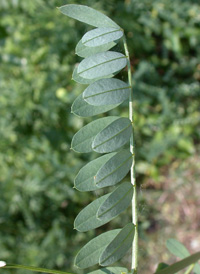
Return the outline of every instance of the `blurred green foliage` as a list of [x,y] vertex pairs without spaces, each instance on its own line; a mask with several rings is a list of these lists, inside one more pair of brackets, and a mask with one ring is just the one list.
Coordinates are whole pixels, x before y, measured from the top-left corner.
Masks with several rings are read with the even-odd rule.
[[[93,199],[93,194],[79,193],[73,189],[73,180],[80,167],[96,155],[80,155],[70,151],[70,144],[73,134],[91,119],[80,119],[70,113],[70,105],[83,88],[70,80],[74,64],[80,60],[74,53],[74,47],[88,27],[60,14],[56,7],[67,3],[63,0],[0,0],[0,60],[1,64],[0,79],[0,214],[0,258],[4,261],[70,270],[73,266],[73,257],[87,237],[93,236],[95,232],[84,234],[76,233],[73,229],[73,220],[82,207]],[[104,12],[126,30],[133,69],[134,89],[135,131],[137,150],[137,166],[138,182],[142,183],[146,177],[150,177],[159,181],[160,167],[167,165],[176,158],[185,159],[194,153],[200,137],[200,113],[199,109],[200,87],[200,6],[198,1],[186,0],[149,0],[103,1],[82,0],[81,4],[90,6]],[[116,115],[127,115],[127,104],[123,105],[110,113]],[[70,3],[80,3],[79,1],[70,1]],[[118,219],[118,225],[123,220]],[[122,51],[120,46],[117,50]]]

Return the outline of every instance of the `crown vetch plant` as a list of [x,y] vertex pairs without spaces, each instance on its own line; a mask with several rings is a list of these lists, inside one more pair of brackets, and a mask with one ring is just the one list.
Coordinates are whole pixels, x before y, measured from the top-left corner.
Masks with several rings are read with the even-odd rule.
[[[97,152],[102,155],[90,162],[80,170],[75,179],[75,188],[80,191],[95,191],[110,186],[115,186],[113,191],[97,199],[84,208],[75,219],[74,226],[78,231],[83,232],[100,227],[111,220],[132,205],[132,221],[121,228],[108,231],[96,237],[81,248],[75,259],[75,266],[84,269],[96,264],[105,267],[90,273],[96,274],[111,273],[128,273],[128,269],[121,267],[108,267],[123,257],[132,246],[132,262],[131,273],[138,274],[138,232],[137,209],[137,194],[135,174],[134,135],[133,100],[131,66],[125,34],[122,28],[105,15],[89,7],[81,5],[69,4],[59,8],[63,14],[95,27],[84,35],[76,47],[76,54],[84,58],[74,70],[73,78],[77,83],[88,85],[80,96],[74,101],[71,112],[82,117],[89,117],[104,113],[116,107],[129,98],[129,117],[109,116],[95,120],[85,126],[76,133],[72,141],[72,150],[82,153]],[[187,249],[176,240],[171,239],[166,243],[170,252],[182,260],[170,266],[163,263],[159,264],[156,273],[161,274],[174,274],[188,266],[186,273],[200,273],[200,266],[196,263],[200,257],[200,252],[190,255]],[[19,265],[7,264],[0,261],[0,268],[18,268],[41,272],[63,274],[67,272]],[[127,66],[128,76],[128,83],[113,77]],[[110,50],[122,39],[123,40],[124,54]],[[130,170],[130,182],[121,182],[129,172]]]

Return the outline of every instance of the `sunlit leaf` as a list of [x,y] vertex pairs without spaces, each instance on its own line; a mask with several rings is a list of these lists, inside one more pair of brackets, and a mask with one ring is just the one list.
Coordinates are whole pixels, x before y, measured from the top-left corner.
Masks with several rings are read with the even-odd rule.
[[113,21],[108,17],[102,13],[87,6],[83,5],[72,4],[68,4],[68,5],[61,6],[59,9],[62,13],[70,17],[90,25],[97,27],[110,27],[119,28],[119,26]]
[[102,204],[99,208],[97,212],[97,218],[99,218],[101,220],[113,218],[118,215],[126,209],[130,204],[132,199],[133,193],[133,187],[131,183],[130,182],[126,182],[122,184],[118,187],[118,188],[114,190]]
[[94,106],[89,104],[83,99],[82,94],[77,97],[72,105],[72,110],[71,108],[72,113],[73,113],[78,116],[85,117],[89,117],[103,113],[108,111],[118,106],[118,104],[113,105],[99,106]]
[[75,259],[75,265],[78,267],[83,269],[94,265],[98,263],[100,255],[109,243],[119,234],[120,230],[121,229],[116,229],[104,233],[96,237],[90,241],[80,250]]
[[74,151],[79,152],[85,153],[93,151],[92,150],[92,143],[96,135],[108,125],[114,121],[119,119],[118,117],[108,116],[110,117],[106,117],[98,119],[88,124],[79,130],[73,137],[71,146]]
[[97,173],[100,168],[112,157],[117,153],[111,153],[102,156],[90,162],[81,169],[75,179],[75,188],[79,190],[80,191],[93,191],[99,189],[96,185],[94,179],[95,181],[94,177]]
[[101,255],[99,260],[99,264],[103,266],[106,266],[111,264],[117,261],[123,257],[131,247],[134,237],[135,226],[131,223],[130,223],[125,226],[113,240],[106,248]]
[[105,153],[114,151],[116,150],[125,144],[130,140],[130,138],[132,131],[132,125],[131,121],[127,118],[118,118],[118,119],[114,121],[97,134],[92,143],[92,149],[97,152],[101,153]]
[[94,47],[102,45],[115,41],[119,39],[123,36],[123,32],[121,29],[111,28],[112,27],[107,28],[103,27],[105,28],[99,28],[91,30],[84,35],[82,39],[82,42],[85,46],[90,47]]
[[95,178],[95,182],[96,184],[99,188],[113,185],[119,182],[126,176],[129,171],[131,167],[132,161],[132,155],[129,150],[123,150],[121,151],[120,151],[115,155],[100,168],[97,173]]
[[129,86],[124,82],[118,79],[112,78],[114,79],[102,79],[95,82],[90,85],[84,90],[83,95],[84,100],[89,103],[89,104],[98,106],[114,104],[119,104],[126,100],[129,97],[130,93],[130,86]]
[[127,60],[126,56],[120,53],[111,51],[106,51],[108,52],[102,52],[88,57],[82,61],[81,62],[78,67],[77,72],[82,78],[91,79],[95,79],[104,77],[112,74],[118,71],[119,71],[126,66],[127,62]]

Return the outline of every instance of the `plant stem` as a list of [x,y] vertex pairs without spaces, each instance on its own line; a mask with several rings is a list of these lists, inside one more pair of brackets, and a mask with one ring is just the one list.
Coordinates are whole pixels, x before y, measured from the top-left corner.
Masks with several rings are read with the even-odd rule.
[[131,174],[131,182],[133,186],[134,190],[134,192],[132,200],[132,221],[135,226],[135,231],[132,249],[132,270],[133,274],[137,274],[138,266],[138,226],[137,205],[137,189],[136,185],[135,168],[135,155],[134,150],[135,152],[134,135],[134,121],[133,104],[133,100],[132,79],[131,66],[128,48],[125,35],[124,34],[123,39],[124,47],[126,56],[127,56],[128,76],[129,85],[131,86],[131,90],[129,100],[129,119],[131,120],[132,124],[132,134],[130,142],[130,152],[131,152],[133,156],[133,160],[130,172]]
[[191,272],[194,268],[195,264],[192,264],[186,271],[184,274],[190,274]]
[[5,268],[10,269],[10,268],[15,269],[24,269],[32,271],[41,272],[51,274],[73,274],[71,273],[65,272],[57,270],[54,270],[42,268],[30,266],[21,265],[11,264],[5,264],[7,265],[1,268],[4,269],[2,268],[7,269]]

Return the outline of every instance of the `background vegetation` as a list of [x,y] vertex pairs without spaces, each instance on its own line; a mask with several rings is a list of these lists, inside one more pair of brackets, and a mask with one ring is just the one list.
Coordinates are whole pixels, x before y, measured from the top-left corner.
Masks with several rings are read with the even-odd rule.
[[[5,261],[78,272],[73,267],[73,258],[82,245],[99,232],[77,233],[73,228],[73,221],[78,212],[94,198],[94,194],[79,193],[73,189],[73,179],[80,168],[89,160],[93,159],[96,155],[79,155],[70,150],[71,137],[90,118],[84,120],[70,114],[70,107],[75,97],[84,89],[71,80],[73,65],[81,59],[74,55],[74,47],[88,27],[60,14],[56,7],[66,4],[65,0],[0,0],[0,137],[0,258]],[[197,184],[199,180],[200,110],[199,106],[200,90],[200,6],[198,0],[143,0],[95,1],[89,0],[67,2],[84,4],[104,12],[126,30],[133,69],[135,108],[135,130],[137,149],[137,179],[140,186],[140,237],[141,253],[140,268],[143,274],[152,272],[160,259],[168,261],[169,257],[164,246],[165,240],[170,236],[175,237],[183,242],[193,252],[198,250],[200,246],[199,202],[200,191]],[[127,213],[102,228],[106,230],[108,226],[117,227],[123,222],[127,222],[130,217]],[[115,115],[127,113],[127,106],[124,104],[116,110],[111,111]],[[129,255],[122,263],[129,266]],[[17,273],[7,270],[3,270],[7,273]],[[123,51],[120,45],[116,50]]]

